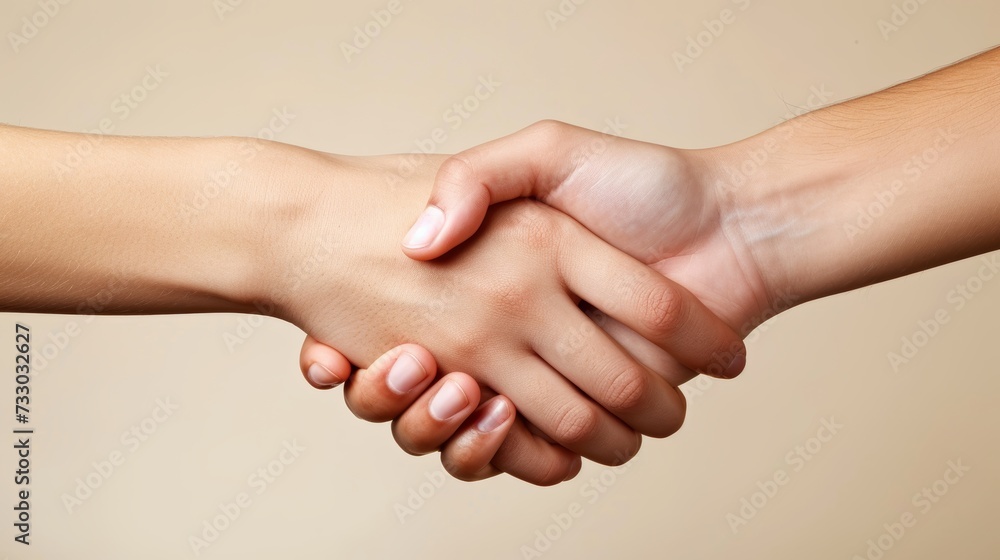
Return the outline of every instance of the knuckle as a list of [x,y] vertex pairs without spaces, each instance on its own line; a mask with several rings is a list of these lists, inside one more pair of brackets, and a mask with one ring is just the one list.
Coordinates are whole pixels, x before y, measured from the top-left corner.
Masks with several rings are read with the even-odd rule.
[[627,412],[636,409],[643,401],[649,389],[650,380],[648,376],[636,366],[628,366],[612,376],[606,386],[605,397],[602,402],[609,411],[616,412]]
[[374,423],[382,423],[391,420],[393,417],[390,411],[386,410],[383,401],[371,392],[365,391],[360,387],[354,387],[353,390],[348,387],[349,392],[345,392],[345,401],[350,411],[358,418],[362,420]]
[[519,281],[508,277],[497,277],[486,288],[485,299],[493,308],[496,313],[502,316],[511,316],[518,317],[522,316],[531,309],[532,296],[534,291],[528,283]]
[[478,475],[482,467],[478,464],[476,451],[468,446],[459,445],[449,449],[442,453],[441,458],[442,467],[453,477],[463,481],[470,482],[480,479]]
[[563,461],[553,458],[547,462],[540,475],[532,480],[531,482],[539,486],[553,486],[563,482],[567,474],[567,466]]
[[555,423],[554,434],[558,441],[567,446],[579,445],[591,439],[597,431],[600,419],[597,411],[585,403],[568,403],[561,408],[557,414]]
[[559,225],[553,213],[542,208],[541,203],[529,200],[522,200],[510,205],[512,210],[506,214],[509,220],[508,224],[514,240],[518,246],[537,251],[547,251],[555,246],[559,238]]
[[452,325],[449,330],[439,332],[441,339],[445,343],[440,347],[449,349],[447,355],[452,358],[477,363],[483,357],[484,349],[489,348],[489,342],[496,339],[495,333],[490,331],[488,326],[462,325]]
[[642,323],[644,327],[655,335],[663,337],[669,337],[677,332],[682,327],[684,320],[684,301],[678,289],[669,284],[657,283],[655,287],[645,293],[642,303]]
[[392,422],[392,431],[393,437],[399,447],[408,454],[415,456],[420,456],[437,451],[437,447],[428,434],[424,434],[417,430],[411,429],[398,421]]
[[526,434],[522,433],[520,437],[513,432],[501,445],[491,460],[491,464],[499,471],[505,472],[530,483],[541,486],[552,486],[558,484],[564,480],[570,468],[573,454],[557,444],[552,444],[545,441],[538,441],[542,448],[536,448],[527,444],[531,438],[525,438]]
[[669,415],[659,427],[660,429],[646,433],[647,436],[660,439],[668,437],[677,432],[683,425],[686,415],[686,403],[682,394],[678,391],[680,398],[676,410],[672,410]]
[[615,454],[615,460],[612,461],[611,466],[617,466],[625,464],[637,455],[641,447],[642,441],[642,435],[637,432],[634,432],[635,438],[635,442],[633,445],[620,448]]
[[564,122],[552,119],[545,119],[532,124],[529,128],[533,133],[541,136],[546,143],[556,144],[563,139],[565,134],[570,130],[570,126]]
[[615,442],[608,445],[605,456],[598,461],[602,464],[609,466],[618,466],[626,463],[637,455],[641,446],[642,440],[642,433],[631,429],[628,436],[623,435]]
[[461,187],[466,186],[475,179],[474,169],[469,160],[459,154],[450,157],[441,164],[438,170],[436,180],[444,185],[451,187]]

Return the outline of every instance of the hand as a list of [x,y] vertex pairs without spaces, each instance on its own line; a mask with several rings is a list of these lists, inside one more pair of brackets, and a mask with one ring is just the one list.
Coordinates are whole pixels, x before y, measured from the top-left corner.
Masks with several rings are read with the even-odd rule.
[[[481,224],[489,205],[519,197],[533,197],[575,218],[601,238],[687,288],[732,327],[747,335],[754,316],[768,308],[770,295],[732,212],[731,189],[716,189],[716,151],[688,151],[616,137],[554,121],[542,121],[512,135],[454,155],[441,165],[428,207],[403,241],[404,252],[419,260],[435,259],[470,237]],[[733,360],[743,360],[743,355],[732,355]],[[742,368],[735,364],[730,376]]]
[[[523,415],[554,441],[575,452],[604,463],[619,463],[634,455],[640,440],[630,428],[661,437],[675,431],[683,419],[684,401],[679,392],[629,356],[580,312],[573,296],[584,298],[696,367],[709,365],[719,349],[741,344],[738,335],[709,313],[689,293],[597,240],[572,220],[541,206],[523,203],[494,211],[477,240],[448,259],[431,264],[409,261],[394,247],[406,226],[401,217],[418,206],[426,192],[414,188],[432,177],[439,160],[425,166],[386,197],[394,161],[389,158],[349,159],[316,154],[311,163],[298,162],[309,204],[295,224],[281,269],[297,271],[316,261],[333,224],[357,224],[345,236],[339,262],[314,273],[297,275],[283,289],[280,281],[271,282],[277,316],[290,320],[323,341],[339,340],[338,346],[353,363],[368,363],[375,357],[371,349],[392,347],[420,332],[420,340],[448,371],[466,370],[480,383],[511,398]],[[538,479],[540,472],[519,473],[538,451],[507,439],[498,456],[511,464],[510,473]],[[330,188],[328,177],[346,174],[375,187],[365,190]],[[558,482],[567,473],[544,472],[545,482]],[[567,379],[596,400],[599,406],[582,398]],[[364,333],[357,332],[360,320],[379,326]],[[668,328],[681,322],[702,335],[694,338],[686,329]],[[515,424],[514,435],[530,433]],[[343,167],[337,175],[328,167],[338,164]],[[547,444],[542,438],[534,438],[533,445]]]
[[[369,368],[360,370],[352,376],[350,363],[337,351],[307,336],[300,357],[300,366],[308,382],[318,388],[327,389],[346,381],[345,397],[349,407],[358,417],[374,422],[392,421],[392,434],[399,446],[409,454],[420,455],[442,450],[445,469],[454,476],[465,481],[481,480],[502,473],[491,463],[515,422],[516,411],[511,400],[501,396],[484,399],[482,404],[476,407],[481,398],[479,384],[467,374],[456,372],[448,374],[434,381],[436,363],[430,353],[420,346],[405,344],[391,350],[375,361]],[[409,392],[399,393],[389,389],[388,374],[395,367],[411,367],[414,362],[429,375]],[[470,405],[449,419],[439,420],[431,411],[437,401],[457,387],[469,397]],[[569,462],[565,480],[579,473],[581,462],[577,457]]]
[[[730,202],[731,189],[716,190],[716,151],[686,151],[607,135],[554,121],[543,121],[512,135],[462,152],[446,160],[438,173],[428,207],[404,240],[404,252],[416,259],[434,259],[468,238],[479,226],[489,204],[529,195],[574,217],[599,236],[685,287],[743,337],[764,319],[773,299],[739,228]],[[649,367],[665,376],[673,384],[680,385],[698,373],[683,367],[670,354],[654,346],[612,319],[603,325],[615,339]],[[746,364],[742,344],[721,351],[710,367],[699,372],[726,378],[736,376]]]
[[[729,189],[715,190],[712,151],[686,151],[614,137],[557,122],[540,122],[511,136],[468,150],[447,160],[439,171],[427,209],[408,234],[403,246],[408,256],[426,260],[442,255],[472,235],[484,219],[488,205],[521,196],[532,196],[570,215],[611,244],[616,246],[687,288],[743,337],[764,320],[772,298],[730,209]],[[628,351],[676,386],[696,375],[668,353],[613,319],[601,325]],[[720,377],[734,377],[746,364],[742,344],[724,350],[703,373]],[[444,448],[442,460],[458,471],[463,470],[460,461]],[[403,437],[418,437],[415,426],[405,426],[402,431],[412,430]],[[464,470],[476,467],[472,462]]]
[[[723,205],[707,181],[706,159],[689,152],[613,137],[559,123],[542,122],[512,136],[473,149],[448,159],[440,170],[430,204],[443,209],[448,221],[437,222],[435,209],[419,221],[405,244],[407,253],[420,259],[437,256],[469,237],[484,218],[487,204],[519,195],[534,195],[544,202],[573,215],[593,231],[686,286],[744,336],[755,326],[756,311],[766,308],[763,286],[748,253],[733,246],[721,222]],[[625,349],[677,386],[696,374],[678,363],[674,357],[611,318],[606,318],[600,323]],[[703,372],[723,378],[738,375],[745,363],[742,344],[724,349]],[[445,226],[430,244],[421,243],[431,237],[435,223]],[[337,354],[328,347],[321,350],[332,361]],[[459,466],[460,461],[450,460],[446,449],[443,462]],[[345,380],[351,366],[341,357]],[[306,350],[317,344],[307,339]],[[693,329],[683,334],[698,335]]]

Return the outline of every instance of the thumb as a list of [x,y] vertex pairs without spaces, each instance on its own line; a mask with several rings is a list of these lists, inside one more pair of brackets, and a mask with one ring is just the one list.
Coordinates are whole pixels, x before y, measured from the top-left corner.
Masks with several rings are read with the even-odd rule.
[[543,197],[568,177],[572,167],[570,138],[577,128],[557,121],[541,121],[513,134],[470,149],[450,157],[439,168],[427,207],[407,234],[403,241],[404,252],[413,259],[428,260],[441,256],[470,237],[478,230],[490,205],[522,197]]

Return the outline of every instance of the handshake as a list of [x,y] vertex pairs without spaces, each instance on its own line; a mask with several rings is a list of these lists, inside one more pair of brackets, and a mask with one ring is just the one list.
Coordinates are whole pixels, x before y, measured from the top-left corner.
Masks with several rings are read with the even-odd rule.
[[[0,228],[0,311],[75,313],[114,279],[115,290],[100,312],[112,314],[223,312],[265,313],[292,322],[309,334],[299,364],[312,386],[325,389],[345,382],[346,402],[359,418],[392,422],[394,438],[410,454],[441,451],[444,465],[456,477],[474,481],[504,472],[537,484],[554,484],[576,475],[583,457],[605,464],[622,464],[638,452],[642,436],[667,437],[681,427],[686,411],[680,385],[699,374],[732,379],[746,366],[744,338],[758,324],[793,305],[1000,249],[999,204],[1000,48],[910,82],[804,115],[731,145],[688,151],[606,135],[556,122],[543,122],[451,157],[427,156],[415,165],[407,156],[347,157],[276,143],[230,139],[105,137],[70,174],[52,169],[70,147],[89,140],[77,135],[0,125],[0,188],[7,202]],[[222,170],[231,171],[228,185],[205,182]],[[190,199],[205,202],[191,212]]]
[[[505,472],[536,484],[556,484],[577,474],[581,456],[607,465],[625,462],[638,452],[642,435],[665,438],[682,426],[686,403],[677,386],[699,374],[731,379],[743,371],[746,353],[742,340],[774,297],[738,222],[736,193],[718,188],[707,154],[629,140],[549,121],[448,158],[433,157],[403,181],[392,175],[392,157],[348,163],[370,178],[351,206],[357,237],[332,265],[339,270],[336,283],[328,275],[308,281],[307,307],[290,311],[289,318],[309,331],[300,362],[311,385],[326,389],[346,381],[346,401],[356,415],[369,421],[393,420],[393,435],[404,450],[417,455],[441,449],[444,466],[455,476],[469,481]],[[418,211],[433,183],[429,201],[405,237],[401,229]],[[405,342],[374,361],[372,352]],[[372,364],[351,376],[351,363]],[[318,230],[338,226],[320,218]],[[318,341],[338,347],[343,356]]]

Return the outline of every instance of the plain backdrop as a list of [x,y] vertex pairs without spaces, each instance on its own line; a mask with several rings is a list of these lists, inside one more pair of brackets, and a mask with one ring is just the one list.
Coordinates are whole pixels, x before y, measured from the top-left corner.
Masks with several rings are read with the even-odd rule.
[[[996,358],[1000,280],[977,281],[978,258],[795,308],[750,335],[748,368],[735,382],[694,381],[687,389],[690,415],[682,431],[667,440],[647,440],[639,456],[622,470],[587,464],[577,480],[542,489],[506,477],[470,484],[444,478],[437,456],[413,458],[396,449],[387,426],[361,423],[346,410],[339,391],[315,392],[302,381],[296,363],[302,332],[281,321],[234,315],[99,318],[0,314],[0,365],[0,430],[14,429],[14,323],[31,326],[37,367],[32,382],[32,545],[14,544],[14,436],[0,443],[0,559],[113,558],[676,558],[709,559],[994,558],[1000,545],[995,507],[1000,497]],[[548,117],[600,130],[616,118],[632,138],[684,147],[703,147],[736,141],[782,121],[823,95],[833,102],[871,92],[980,52],[999,43],[1000,4],[994,2],[893,0],[527,1],[484,2],[188,0],[170,2],[9,0],[2,7],[0,122],[82,132],[109,118],[117,135],[258,135],[277,111],[295,115],[275,136],[282,141],[349,155],[411,152],[439,126],[447,133],[437,152],[455,152]],[[902,350],[905,338],[922,346],[908,362],[894,369],[888,355]],[[467,102],[482,79],[500,83],[486,99]],[[233,521],[221,516],[242,492],[251,500]],[[953,291],[960,284],[978,290],[959,307]],[[936,329],[927,322],[943,309],[950,320]],[[458,120],[449,111],[457,103],[474,107]],[[22,17],[44,23],[33,35]],[[964,465],[961,478],[948,473],[950,463]],[[191,537],[211,545],[194,552]],[[125,92],[139,101],[123,106]]]

